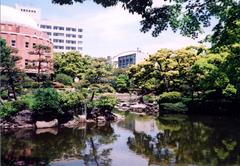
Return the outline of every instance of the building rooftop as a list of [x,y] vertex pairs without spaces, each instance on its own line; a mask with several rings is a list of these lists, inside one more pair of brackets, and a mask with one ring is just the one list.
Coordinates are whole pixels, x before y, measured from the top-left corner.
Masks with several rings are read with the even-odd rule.
[[0,7],[1,14],[0,17],[1,23],[9,23],[21,25],[37,29],[39,29],[36,22],[35,23],[34,19],[27,15],[21,12],[14,8],[8,6],[2,5]]

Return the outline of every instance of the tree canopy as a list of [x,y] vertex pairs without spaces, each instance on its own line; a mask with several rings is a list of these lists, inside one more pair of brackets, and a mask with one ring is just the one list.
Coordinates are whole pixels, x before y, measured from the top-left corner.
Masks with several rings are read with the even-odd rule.
[[[140,23],[142,24],[141,31],[145,33],[152,30],[152,36],[157,37],[161,32],[170,28],[175,32],[179,30],[180,34],[190,37],[195,38],[199,35],[198,34],[203,32],[203,27],[209,27],[211,24],[211,19],[214,18],[217,20],[217,24],[213,29],[214,33],[212,37],[214,41],[221,41],[221,37],[217,36],[225,30],[225,26],[230,27],[235,24],[234,21],[238,20],[239,22],[240,16],[240,2],[237,0],[158,0],[164,4],[160,6],[154,5],[154,0],[94,0],[92,1],[105,7],[115,6],[116,4],[121,4],[123,8],[131,13],[135,13],[141,15],[142,19]],[[52,0],[53,3],[62,5],[66,4],[70,5],[76,2],[82,3],[86,0]]]

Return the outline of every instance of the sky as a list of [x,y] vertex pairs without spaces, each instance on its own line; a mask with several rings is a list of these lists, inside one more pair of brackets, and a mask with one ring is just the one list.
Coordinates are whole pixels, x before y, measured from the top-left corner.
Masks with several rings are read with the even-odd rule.
[[[191,45],[198,45],[198,41],[204,38],[204,36],[210,32],[210,28],[205,29],[206,34],[202,34],[201,34],[197,40],[182,36],[169,30],[163,32],[157,37],[152,37],[150,32],[144,33],[140,32],[141,25],[140,24],[141,19],[140,15],[131,14],[126,11],[119,5],[113,7],[105,8],[88,0],[82,4],[78,3],[74,3],[73,5],[62,5],[52,4],[50,0],[1,0],[1,4],[14,7],[15,4],[32,7],[40,8],[41,12],[42,18],[54,21],[66,22],[70,24],[76,24],[83,28],[83,54],[85,54],[96,57],[101,57],[114,56],[122,52],[139,49],[145,53],[152,54],[161,48],[176,49]],[[155,0],[154,6],[162,5],[159,0]]]

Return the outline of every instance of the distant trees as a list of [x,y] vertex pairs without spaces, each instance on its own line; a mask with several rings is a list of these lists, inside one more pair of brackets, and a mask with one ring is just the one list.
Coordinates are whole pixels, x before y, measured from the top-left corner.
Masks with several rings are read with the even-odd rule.
[[106,59],[102,58],[93,58],[88,56],[84,56],[76,52],[67,52],[69,53],[61,54],[55,54],[54,59],[55,74],[65,74],[74,78],[76,77],[79,78],[79,82],[74,84],[78,87],[81,88],[89,88],[94,91],[101,92],[113,92],[114,90],[110,85],[113,78],[112,77],[112,66],[108,63]]

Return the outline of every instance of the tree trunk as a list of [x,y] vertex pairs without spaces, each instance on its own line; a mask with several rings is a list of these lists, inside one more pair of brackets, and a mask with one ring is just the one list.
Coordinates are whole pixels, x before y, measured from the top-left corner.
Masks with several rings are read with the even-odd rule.
[[13,79],[10,73],[9,78],[9,84],[12,90],[13,96],[15,101],[16,99],[17,101],[16,92]]
[[41,53],[38,53],[39,57],[38,71],[37,77],[37,81],[40,82],[40,76],[41,62]]

